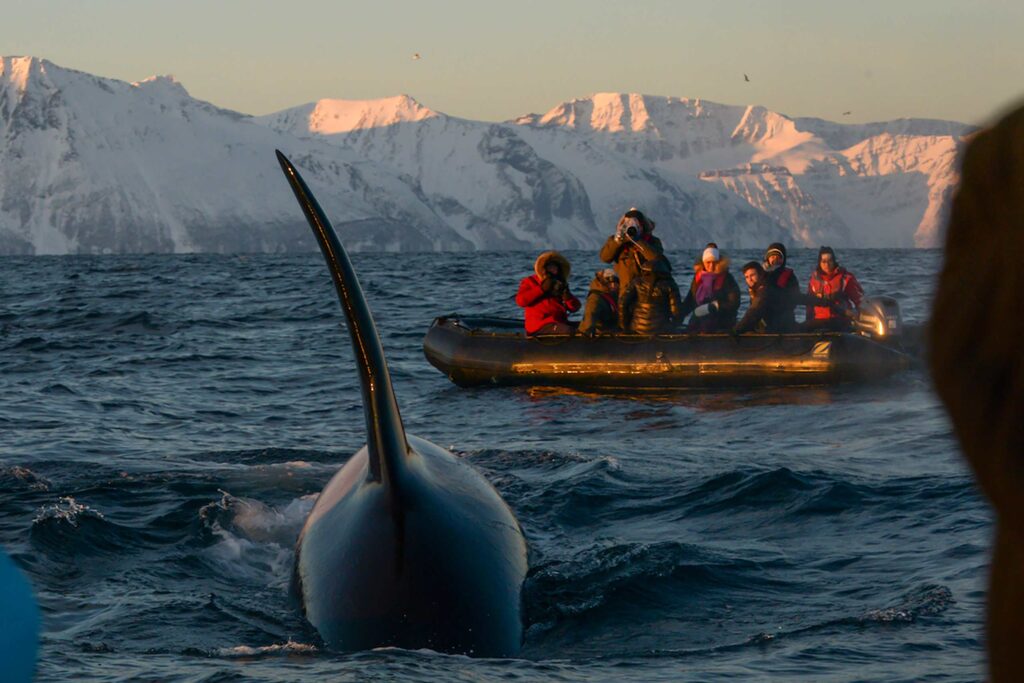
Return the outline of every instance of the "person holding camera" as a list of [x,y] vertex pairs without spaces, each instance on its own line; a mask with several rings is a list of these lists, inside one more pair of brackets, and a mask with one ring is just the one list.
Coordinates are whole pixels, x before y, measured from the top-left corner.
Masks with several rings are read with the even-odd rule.
[[575,328],[568,322],[568,313],[580,310],[581,302],[569,291],[568,280],[571,269],[569,261],[557,251],[548,251],[541,254],[536,260],[534,266],[534,274],[522,279],[515,299],[517,304],[524,309],[526,335],[547,334],[572,334]]
[[600,251],[600,257],[603,262],[612,264],[619,279],[620,307],[621,309],[621,297],[632,280],[639,275],[643,262],[655,259],[664,254],[664,249],[660,240],[652,234],[656,224],[635,207],[625,213],[617,224],[615,234],[608,238]]
[[717,245],[711,241],[704,249],[699,260],[694,265],[694,276],[687,295],[682,305],[682,317],[693,314],[688,328],[690,332],[707,333],[728,331],[735,324],[740,303],[740,293],[738,284],[729,270],[729,259],[723,257]]

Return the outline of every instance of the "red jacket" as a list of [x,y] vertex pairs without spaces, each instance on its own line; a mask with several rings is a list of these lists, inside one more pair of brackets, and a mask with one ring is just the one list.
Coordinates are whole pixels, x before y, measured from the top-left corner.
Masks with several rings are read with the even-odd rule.
[[[810,278],[808,293],[811,297],[828,299],[842,307],[851,309],[859,306],[863,295],[863,290],[854,276],[842,267],[837,267],[830,278],[820,268],[816,268]],[[826,320],[832,318],[836,315],[830,306],[813,306],[810,318],[816,320]]]
[[541,279],[536,275],[532,275],[521,280],[516,299],[516,304],[525,309],[525,328],[527,334],[533,334],[543,326],[550,323],[557,323],[568,324],[568,313],[578,311],[581,306],[579,299],[571,294],[564,300],[544,292],[541,287]]

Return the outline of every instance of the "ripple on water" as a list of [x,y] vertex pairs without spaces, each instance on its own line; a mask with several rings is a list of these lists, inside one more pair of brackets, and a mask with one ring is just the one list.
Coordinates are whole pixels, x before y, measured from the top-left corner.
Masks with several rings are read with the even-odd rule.
[[[329,276],[319,254],[5,258],[0,273],[0,391],[0,538],[31,578],[47,615],[40,680],[290,681],[295,680],[777,680],[979,680],[983,675],[983,604],[991,517],[958,456],[948,423],[919,367],[880,385],[632,395],[538,390],[460,390],[425,362],[421,340],[432,317],[454,311],[521,316],[511,296],[536,254],[353,254],[391,364],[397,398],[409,431],[444,445],[485,474],[515,510],[530,543],[531,568],[524,595],[528,630],[522,659],[485,661],[393,649],[347,656],[324,650],[288,593],[295,541],[307,511],[334,471],[366,443],[365,420],[353,359]],[[900,293],[908,322],[923,322],[938,252],[844,250],[843,259],[874,293]],[[583,292],[599,262],[595,254],[571,251],[574,291]],[[679,282],[689,281],[691,254],[669,249]],[[799,274],[810,272],[816,250],[794,249],[791,261]],[[759,258],[759,251],[732,250],[734,259]]]

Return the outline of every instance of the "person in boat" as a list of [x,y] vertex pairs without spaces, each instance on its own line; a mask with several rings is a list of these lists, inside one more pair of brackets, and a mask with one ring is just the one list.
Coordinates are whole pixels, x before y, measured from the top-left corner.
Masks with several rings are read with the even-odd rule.
[[850,329],[852,321],[863,297],[863,290],[855,277],[839,264],[833,249],[823,245],[819,250],[817,266],[811,275],[807,295],[808,299],[807,306],[806,327],[814,329],[824,328],[844,331]]
[[785,245],[778,241],[769,245],[764,255],[762,265],[766,274],[768,285],[783,292],[789,318],[792,322],[791,326],[795,326],[795,309],[803,299],[797,278],[792,268],[787,267],[787,251]]
[[682,305],[681,317],[693,314],[689,326],[689,331],[700,333],[722,332],[727,331],[735,324],[740,302],[739,286],[729,270],[729,259],[723,257],[717,245],[712,242],[707,245],[698,261],[694,265],[695,273],[687,295]]
[[642,262],[640,275],[631,281],[621,296],[620,302],[619,325],[622,330],[647,335],[670,331],[682,322],[679,288],[672,275],[670,266],[664,256]]
[[928,330],[929,363],[936,390],[950,416],[957,439],[982,491],[994,507],[991,562],[988,574],[986,629],[984,640],[988,654],[987,680],[996,683],[1024,681],[1024,656],[1020,648],[1024,625],[1024,468],[1024,344],[1024,318],[1020,314],[1020,298],[1024,283],[1024,156],[1024,107],[1018,107],[993,125],[971,136],[960,158],[961,181],[951,203],[942,266]]
[[516,297],[516,304],[525,309],[525,330],[528,335],[545,334],[572,334],[574,330],[568,319],[569,313],[580,310],[581,302],[569,291],[568,280],[571,269],[569,261],[557,251],[546,251],[538,256],[534,265],[534,274],[522,279]]
[[582,334],[590,334],[614,332],[618,328],[619,294],[619,279],[613,269],[607,268],[596,272],[590,286],[584,309],[583,319],[579,326],[578,331]]
[[753,260],[743,266],[742,272],[747,285],[750,298],[750,306],[741,320],[735,326],[731,332],[738,334],[749,332],[774,333],[785,333],[794,331],[794,321],[786,292],[771,284],[769,277],[761,263]]
[[643,263],[663,255],[664,251],[661,241],[653,235],[656,223],[634,207],[627,211],[617,223],[615,234],[609,237],[601,248],[599,256],[603,262],[612,264],[619,279],[620,299],[631,281],[640,274],[640,270]]

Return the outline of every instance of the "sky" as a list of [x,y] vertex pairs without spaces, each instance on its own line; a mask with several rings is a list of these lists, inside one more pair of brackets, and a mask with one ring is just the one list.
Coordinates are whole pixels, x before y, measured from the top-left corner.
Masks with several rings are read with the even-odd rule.
[[865,0],[846,2],[799,0],[630,0],[516,0],[509,2],[446,0],[396,2],[391,0],[196,1],[192,0],[5,0],[0,9],[0,55],[39,57],[100,76],[135,82],[154,75],[174,75],[194,97],[257,116],[324,98],[369,99],[407,93],[429,108],[464,118],[497,121],[549,110],[563,101],[607,91],[699,98],[729,104],[758,104],[791,116],[815,116],[849,123],[916,117],[983,123],[1024,96],[1024,2],[996,0]]

